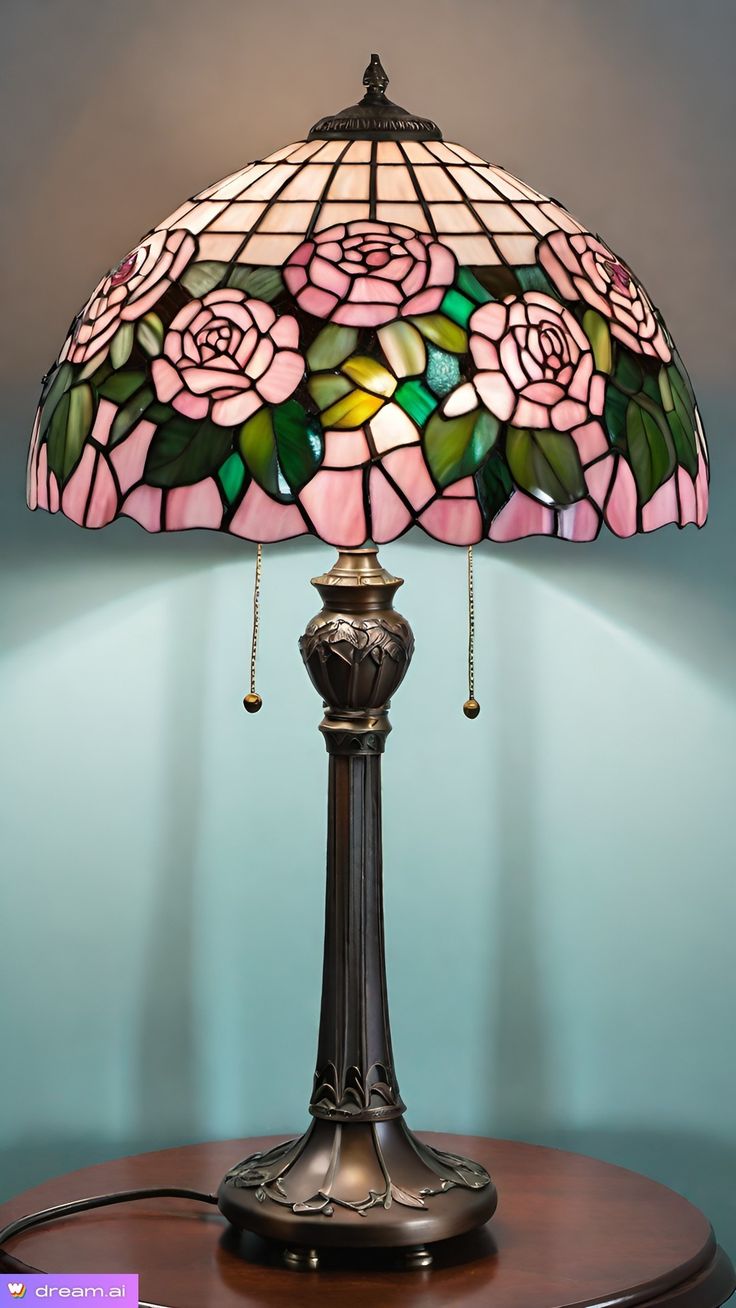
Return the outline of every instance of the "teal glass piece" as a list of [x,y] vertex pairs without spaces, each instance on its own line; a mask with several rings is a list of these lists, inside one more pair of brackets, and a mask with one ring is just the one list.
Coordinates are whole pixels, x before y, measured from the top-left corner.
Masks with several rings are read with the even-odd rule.
[[394,399],[421,428],[437,406],[438,400],[419,380],[411,379],[400,384],[394,395]]
[[245,476],[245,468],[239,453],[233,453],[218,470],[218,477],[227,500],[230,504],[237,498],[241,490]]
[[427,347],[428,357],[426,375],[427,385],[434,395],[442,397],[450,392],[459,384],[461,376],[459,361],[456,355],[451,354],[428,343]]
[[475,309],[478,305],[455,289],[451,289],[446,292],[440,305],[441,312],[458,324],[465,327]]

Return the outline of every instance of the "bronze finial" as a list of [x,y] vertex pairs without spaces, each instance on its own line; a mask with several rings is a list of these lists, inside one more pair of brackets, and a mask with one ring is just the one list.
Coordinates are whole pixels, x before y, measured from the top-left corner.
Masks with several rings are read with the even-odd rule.
[[362,103],[367,104],[386,101],[385,93],[389,80],[378,54],[372,52],[369,64],[363,75],[363,85],[368,89]]

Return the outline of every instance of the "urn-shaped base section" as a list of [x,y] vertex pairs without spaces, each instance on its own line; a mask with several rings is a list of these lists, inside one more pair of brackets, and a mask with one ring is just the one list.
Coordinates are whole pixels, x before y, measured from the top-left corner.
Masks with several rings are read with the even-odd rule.
[[266,1152],[252,1155],[230,1171],[220,1186],[218,1200],[221,1211],[234,1225],[290,1246],[361,1248],[419,1246],[456,1236],[485,1223],[496,1209],[496,1191],[486,1170],[475,1162],[433,1149],[418,1139],[399,1117],[388,1120],[339,1123],[316,1119],[304,1135]]

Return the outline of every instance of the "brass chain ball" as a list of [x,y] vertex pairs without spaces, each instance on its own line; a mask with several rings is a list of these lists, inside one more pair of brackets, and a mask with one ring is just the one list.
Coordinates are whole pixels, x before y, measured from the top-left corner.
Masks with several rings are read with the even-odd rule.
[[261,696],[255,693],[249,693],[244,698],[243,702],[245,710],[250,714],[257,713],[262,708],[262,700]]
[[480,712],[480,703],[474,698],[470,698],[463,704],[463,711],[466,717],[470,719],[476,719]]

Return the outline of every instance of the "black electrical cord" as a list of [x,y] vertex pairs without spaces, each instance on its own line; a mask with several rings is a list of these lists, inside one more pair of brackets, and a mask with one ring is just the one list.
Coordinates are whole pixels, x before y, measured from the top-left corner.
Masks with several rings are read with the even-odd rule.
[[27,1274],[44,1274],[41,1269],[35,1268],[16,1259],[3,1246],[11,1238],[42,1224],[89,1210],[139,1200],[164,1197],[183,1198],[213,1205],[217,1204],[217,1196],[182,1188],[161,1187],[117,1192],[66,1203],[25,1215],[0,1229],[0,1255],[4,1263],[3,1271],[20,1271]]

